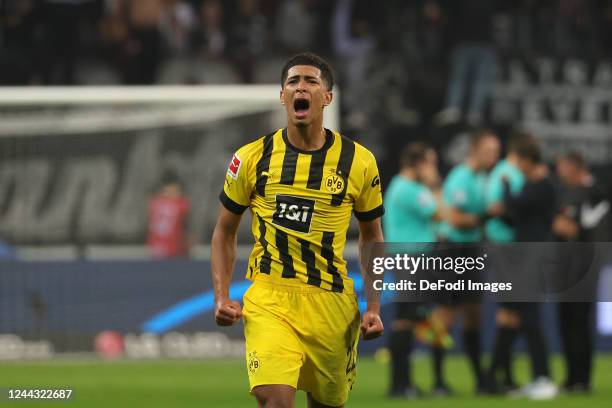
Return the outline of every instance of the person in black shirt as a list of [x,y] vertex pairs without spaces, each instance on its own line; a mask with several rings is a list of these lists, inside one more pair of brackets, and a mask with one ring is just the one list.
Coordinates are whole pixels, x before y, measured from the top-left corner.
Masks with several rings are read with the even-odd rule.
[[612,212],[610,208],[610,191],[596,180],[587,167],[584,159],[580,153],[572,151],[558,158],[557,163],[557,174],[562,186],[562,193],[560,199],[560,209],[554,220],[553,229],[556,236],[564,241],[601,242],[609,241],[612,237]]
[[551,227],[555,213],[556,205],[556,195],[555,188],[548,174],[548,169],[545,164],[541,163],[541,154],[539,148],[534,144],[528,145],[519,148],[518,154],[519,158],[517,165],[526,177],[526,182],[518,196],[511,194],[509,185],[505,182],[504,218],[510,221],[515,228],[516,242],[543,242],[552,241]]
[[[490,215],[501,216],[510,225],[514,227],[517,242],[544,242],[552,240],[551,227],[555,213],[556,205],[556,192],[548,173],[548,169],[543,162],[539,146],[534,141],[527,141],[516,146],[517,166],[525,175],[526,181],[521,191],[517,194],[512,195],[508,181],[504,181],[504,199],[503,204],[495,204],[489,210]],[[555,397],[558,392],[556,385],[550,379],[549,357],[547,344],[541,325],[539,304],[527,302],[515,303],[503,302],[502,306],[507,310],[514,327],[518,329],[503,345],[506,350],[500,350],[509,357],[514,343],[519,332],[526,336],[534,381],[521,389],[513,392],[534,399],[550,399]],[[495,383],[490,385],[492,393],[498,390]]]
[[[612,233],[612,220],[609,193],[599,185],[589,171],[581,154],[577,152],[570,152],[557,159],[557,174],[562,185],[562,191],[559,211],[554,220],[553,227],[554,233],[559,240],[567,242],[591,242],[610,241]],[[563,387],[566,392],[590,392],[590,385],[593,354],[593,302],[561,302],[558,306],[558,313],[563,351],[566,363],[566,377]],[[584,247],[579,244],[568,247],[568,250],[577,249]],[[584,274],[588,269],[586,265],[579,272]],[[587,257],[583,255],[583,263],[588,262]],[[595,295],[593,287],[593,299]]]

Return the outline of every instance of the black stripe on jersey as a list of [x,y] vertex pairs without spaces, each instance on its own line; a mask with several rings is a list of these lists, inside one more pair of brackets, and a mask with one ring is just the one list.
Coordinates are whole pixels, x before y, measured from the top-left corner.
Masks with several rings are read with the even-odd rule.
[[341,151],[336,170],[338,174],[342,176],[345,182],[343,191],[332,196],[331,205],[334,206],[340,206],[346,194],[348,187],[349,177],[355,153],[355,143],[351,140],[343,136],[341,137],[342,143]]
[[383,216],[385,212],[383,205],[381,205],[371,210],[366,212],[362,212],[354,211],[355,217],[360,221],[371,221],[375,219]]
[[283,265],[282,278],[295,278],[296,274],[293,264],[293,259],[289,253],[288,238],[288,234],[281,230],[277,228],[275,232],[276,236],[276,245],[279,251],[280,259]]
[[322,245],[322,256],[326,259],[327,263],[327,272],[331,274],[333,279],[332,284],[332,292],[343,292],[344,287],[342,278],[339,273],[337,268],[334,264],[334,260],[333,241],[335,236],[334,232],[323,232]]
[[302,239],[298,239],[299,243],[300,241],[302,259],[306,265],[308,279],[307,284],[319,287],[321,286],[321,275],[320,270],[316,269],[315,262],[315,254],[310,248],[310,243]]
[[267,182],[268,176],[263,174],[263,172],[267,172],[269,169],[273,147],[273,137],[276,131],[265,136],[263,142],[264,145],[261,157],[257,164],[256,169],[257,178],[256,181],[256,190],[259,195],[264,196],[265,194],[265,187]]
[[266,274],[270,274],[271,268],[271,255],[268,250],[268,243],[265,237],[266,231],[266,227],[263,219],[258,215],[257,215],[259,223],[259,231],[260,235],[259,240],[260,243],[264,249],[264,252],[261,258],[260,267],[260,271]]
[[[307,184],[307,189],[320,190],[323,176],[324,164],[326,159],[327,149],[323,149],[319,151],[312,155],[309,172],[309,176]],[[326,141],[331,140],[333,141],[333,133],[329,129],[325,129],[326,135]]]
[[[292,185],[294,182],[295,176],[298,157],[298,153],[287,145],[286,145],[282,168],[282,172],[280,182],[280,184],[288,185]],[[286,127],[283,131],[283,136],[286,137],[285,135],[287,131]]]
[[227,210],[238,215],[243,214],[244,212],[248,207],[249,206],[244,206],[239,204],[235,202],[230,198],[227,195],[224,190],[222,190],[219,197],[220,201]]

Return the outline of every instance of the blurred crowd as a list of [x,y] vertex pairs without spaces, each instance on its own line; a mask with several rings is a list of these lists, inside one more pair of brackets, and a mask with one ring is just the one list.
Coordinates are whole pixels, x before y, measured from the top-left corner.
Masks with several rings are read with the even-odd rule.
[[[439,64],[448,57],[452,46],[462,42],[494,44],[501,50],[538,50],[563,54],[605,53],[609,50],[612,24],[612,2],[608,0],[519,0],[505,1],[471,0],[462,1],[426,0],[372,2],[364,0],[12,0],[3,0],[0,41],[2,60],[1,82],[5,84],[75,84],[100,78],[85,79],[77,74],[88,64],[104,65],[115,74],[114,81],[130,84],[151,84],[159,81],[160,67],[174,59],[187,57],[203,71],[211,61],[225,61],[233,67],[238,82],[257,81],[257,66],[270,57],[308,50],[339,60],[357,63],[342,73],[345,80],[354,81],[364,74],[368,57],[382,53],[390,58],[407,58],[407,62]],[[197,77],[175,77],[175,81],[198,81]]]
[[348,133],[356,129],[375,138],[391,128],[431,123],[443,126],[461,121],[477,126],[483,124],[487,99],[494,81],[499,75],[499,61],[505,58],[529,58],[533,56],[572,57],[594,60],[605,59],[612,45],[612,0],[423,0],[375,2],[364,0],[3,0],[0,9],[0,85],[67,85],[243,83],[276,83],[282,63],[291,54],[306,50],[318,53],[330,60],[336,69],[342,96],[343,130]]
[[[412,125],[431,119],[442,125],[464,119],[475,126],[481,124],[487,95],[495,76],[498,58],[510,55],[531,55],[577,56],[594,59],[605,57],[610,50],[612,34],[612,1],[608,0],[464,0],[425,0],[372,2],[363,0],[2,0],[0,44],[0,85],[147,84],[242,83],[276,82],[282,61],[294,52],[309,50],[331,59],[338,72],[340,87],[347,92],[343,99],[345,122],[358,129],[366,128],[368,121]],[[459,107],[468,95],[471,99],[464,117]],[[466,90],[463,78],[474,77],[473,89]]]
[[[237,82],[254,82],[253,69],[258,60],[272,54],[308,49],[320,51],[319,44],[328,44],[329,18],[333,10],[333,2],[310,0],[298,1],[252,0],[4,0],[2,23],[3,72],[2,83],[25,84],[77,84],[83,81],[77,71],[88,63],[103,64],[115,74],[115,81],[127,84],[152,84],[158,82],[161,66],[170,60],[189,57],[204,70],[210,61],[227,61],[235,70]],[[178,81],[197,81],[197,78],[174,78]]]

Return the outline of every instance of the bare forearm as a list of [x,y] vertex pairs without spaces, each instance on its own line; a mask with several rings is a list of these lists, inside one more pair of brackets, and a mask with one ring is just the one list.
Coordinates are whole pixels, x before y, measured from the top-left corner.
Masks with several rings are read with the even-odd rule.
[[376,314],[380,314],[380,310],[381,304],[379,300],[375,300],[369,299],[371,300],[367,300],[366,311],[368,311],[372,312]]
[[433,191],[433,195],[436,202],[436,211],[432,216],[432,220],[437,222],[438,221],[444,221],[445,217],[449,210],[446,206],[443,200],[441,190]]
[[382,279],[383,275],[376,275],[370,267],[369,262],[374,256],[384,256],[384,240],[380,218],[370,221],[360,221],[360,228],[359,247],[362,275],[363,275],[365,296],[367,300],[367,308],[365,312],[362,316],[361,330],[364,341],[376,338],[382,335],[384,331],[384,327],[380,317],[380,292],[374,289],[373,283],[375,279]]
[[229,234],[217,228],[216,228],[213,234],[211,245],[211,256],[212,274],[215,297],[216,301],[229,298],[229,288],[231,281],[235,262],[236,252],[236,235]]
[[380,256],[384,255],[384,250],[383,246],[384,240],[382,232],[367,236],[360,236],[359,245],[360,262],[362,275],[364,282],[364,288],[366,292],[367,307],[367,311],[371,311],[377,314],[380,314],[380,294],[373,289],[373,281],[376,279],[383,279],[384,274],[374,275],[374,274],[370,267],[370,261],[373,256]]
[[478,226],[480,222],[480,218],[473,214],[466,213],[457,209],[452,209],[449,213],[449,223],[454,227],[460,229],[466,229],[473,228]]

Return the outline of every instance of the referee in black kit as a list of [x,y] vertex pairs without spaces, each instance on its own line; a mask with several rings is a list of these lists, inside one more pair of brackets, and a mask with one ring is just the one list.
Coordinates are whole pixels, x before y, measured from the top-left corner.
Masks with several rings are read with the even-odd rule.
[[[606,242],[612,240],[612,218],[610,206],[610,193],[599,185],[588,169],[584,159],[580,153],[573,151],[558,158],[556,165],[557,175],[562,185],[559,212],[554,219],[553,230],[559,240],[569,242]],[[565,392],[572,393],[589,392],[593,353],[593,327],[594,301],[589,302],[561,302],[558,306],[558,310],[563,350],[565,356],[567,373],[563,388]],[[593,300],[595,295],[593,290]]]

